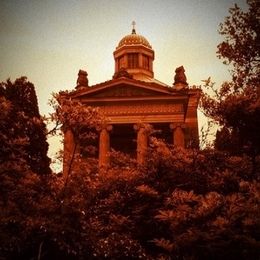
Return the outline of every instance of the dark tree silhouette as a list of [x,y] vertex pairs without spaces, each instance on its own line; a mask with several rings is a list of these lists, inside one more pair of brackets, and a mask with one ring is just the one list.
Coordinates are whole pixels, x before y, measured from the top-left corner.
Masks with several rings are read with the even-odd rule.
[[237,5],[229,9],[230,16],[226,17],[225,21],[220,24],[220,34],[225,37],[224,41],[218,45],[218,58],[224,59],[224,63],[231,64],[233,65],[233,82],[235,88],[244,87],[250,85],[255,88],[259,87],[260,61],[260,2],[257,0],[248,0],[248,11],[244,11]]
[[[238,153],[244,152],[251,155],[253,159],[260,151],[260,139],[259,135],[260,129],[260,97],[259,93],[260,85],[260,21],[260,17],[259,13],[260,7],[260,2],[253,0],[248,1],[249,9],[244,11],[236,5],[228,10],[230,14],[220,26],[220,34],[224,36],[224,41],[218,45],[218,57],[224,60],[224,64],[232,64],[232,81],[224,83],[220,88],[214,90],[215,96],[204,95],[201,100],[206,115],[210,117],[217,122],[220,126],[228,128],[230,133],[230,147],[224,146],[230,150],[234,149],[234,141],[239,140],[235,145]],[[207,86],[213,88],[213,84],[207,82]],[[217,148],[224,147],[216,143]],[[220,132],[227,130],[223,128]],[[221,135],[225,136],[225,132]]]
[[17,160],[21,159],[25,160],[33,172],[41,174],[47,174],[51,172],[49,165],[51,160],[47,157],[48,145],[46,138],[46,127],[39,113],[37,98],[35,91],[34,85],[27,80],[26,77],[22,77],[12,82],[9,80],[0,84],[0,93],[1,105],[4,112],[0,119],[0,131],[2,147],[0,154],[0,161],[5,162],[11,159],[15,159]]

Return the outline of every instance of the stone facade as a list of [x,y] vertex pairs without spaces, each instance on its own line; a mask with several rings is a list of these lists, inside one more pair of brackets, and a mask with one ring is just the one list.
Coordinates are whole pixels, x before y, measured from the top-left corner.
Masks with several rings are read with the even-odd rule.
[[[105,116],[107,124],[102,125],[97,131],[99,135],[98,155],[99,157],[99,167],[102,168],[109,166],[109,154],[111,147],[117,149],[125,151],[135,155],[138,163],[143,164],[145,161],[146,152],[149,142],[147,128],[152,127],[163,130],[161,136],[167,141],[177,146],[185,148],[194,145],[198,145],[198,131],[197,110],[200,94],[200,90],[193,88],[189,88],[184,71],[182,66],[176,69],[173,86],[170,86],[157,80],[153,76],[153,68],[154,52],[150,44],[143,36],[137,34],[133,28],[132,34],[125,36],[119,43],[114,53],[115,63],[115,72],[113,79],[96,85],[83,88],[79,88],[77,83],[77,91],[72,93],[70,98],[76,99],[88,106],[99,107],[100,112]],[[64,133],[64,172],[69,171],[65,161],[70,157],[70,154],[73,149],[73,136],[69,133]]]

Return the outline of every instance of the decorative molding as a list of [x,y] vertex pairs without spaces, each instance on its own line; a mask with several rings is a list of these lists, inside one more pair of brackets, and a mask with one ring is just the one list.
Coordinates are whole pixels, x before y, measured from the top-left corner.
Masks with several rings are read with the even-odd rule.
[[96,94],[92,96],[92,98],[95,97],[99,98],[104,97],[123,97],[146,96],[158,96],[158,91],[157,93],[154,91],[142,89],[137,87],[127,86],[119,86],[121,87],[116,87],[108,89],[107,90],[100,93],[96,93]]
[[184,113],[184,109],[182,104],[152,104],[154,105],[148,104],[138,104],[133,106],[125,105],[115,105],[103,106],[99,106],[99,111],[105,115],[105,116],[122,115],[141,115],[162,114],[173,114]]
[[164,123],[177,122],[184,121],[184,115],[182,114],[173,114],[175,115],[168,114],[164,114],[166,115],[160,114],[154,115],[150,114],[152,115],[144,115],[146,116],[140,115],[117,115],[109,116],[110,123],[113,124],[134,124],[140,121],[141,121],[144,123]]

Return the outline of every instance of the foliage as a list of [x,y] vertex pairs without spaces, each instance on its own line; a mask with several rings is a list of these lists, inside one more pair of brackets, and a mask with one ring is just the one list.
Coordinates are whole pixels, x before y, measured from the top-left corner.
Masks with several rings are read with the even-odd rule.
[[[233,153],[239,154],[246,153],[252,156],[254,156],[260,152],[260,138],[258,133],[260,132],[260,103],[258,97],[253,89],[247,88],[240,92],[231,92],[229,83],[224,83],[219,91],[212,82],[208,82],[208,84],[204,86],[215,95],[211,95],[204,92],[201,98],[201,106],[205,115],[217,123],[223,128],[218,132],[216,142],[216,148],[224,149]],[[220,136],[224,138],[226,142],[224,146],[220,144],[224,140]]]
[[[259,235],[258,230],[260,217],[258,212],[259,194],[259,185],[256,179],[249,174],[251,166],[249,158],[230,157],[225,154],[212,151],[201,152],[192,150],[173,149],[154,138],[153,143],[153,149],[149,155],[147,165],[141,168],[137,167],[121,170],[114,168],[98,175],[93,200],[89,207],[91,216],[90,228],[94,254],[101,258],[105,256],[112,259],[120,259],[126,257],[149,259],[156,259],[160,257],[167,259],[182,259],[186,258],[205,259],[237,258],[242,259],[253,259],[258,257]],[[125,245],[140,245],[138,250],[129,246],[125,246],[123,251],[121,242]],[[103,241],[100,247],[95,245],[100,245],[99,241]]]
[[15,161],[25,160],[35,173],[43,174],[47,174],[51,172],[49,166],[50,160],[47,156],[48,144],[46,140],[46,127],[39,113],[37,99],[33,84],[27,81],[26,77],[22,77],[12,82],[9,80],[0,84],[0,106],[1,110],[0,123],[0,140],[1,144],[0,159],[0,164],[8,161],[17,160]]
[[225,36],[225,40],[218,45],[218,58],[224,58],[224,63],[233,65],[234,69],[232,74],[233,78],[234,88],[251,85],[251,87],[256,87],[260,85],[259,77],[260,69],[259,65],[260,59],[260,52],[259,54],[260,46],[260,4],[258,0],[248,0],[248,10],[245,12],[237,5],[229,9],[230,16],[226,17],[224,23],[221,23],[219,31],[221,35]]
[[[37,254],[39,250],[39,245],[43,242],[42,246],[41,259],[54,259],[58,257],[64,259],[171,259],[219,259],[224,258],[257,259],[259,243],[259,187],[258,178],[250,174],[252,165],[248,157],[237,157],[210,150],[205,151],[174,149],[161,141],[153,138],[147,160],[147,164],[141,167],[124,155],[119,156],[119,152],[113,152],[124,167],[113,166],[106,171],[97,172],[95,167],[82,168],[72,171],[67,180],[62,176],[49,176],[43,193],[41,190],[36,210],[38,218],[31,216],[34,233],[28,232],[26,241],[37,241],[32,246],[31,251]],[[258,158],[258,174],[260,169],[260,162]]]
[[53,130],[61,130],[65,131],[70,128],[76,136],[82,140],[84,137],[80,134],[87,128],[92,130],[97,126],[97,122],[101,120],[101,117],[97,108],[94,108],[90,106],[84,106],[81,102],[71,98],[70,95],[72,93],[63,91],[53,95],[53,98],[50,103],[54,107],[55,112],[51,114],[51,120],[57,123],[57,127]]
[[21,257],[21,260],[28,250],[29,251],[35,246],[39,247],[38,240],[40,236],[35,236],[35,239],[32,240],[28,238],[34,237],[35,233],[35,227],[41,225],[40,221],[37,217],[38,213],[38,208],[37,204],[40,203],[40,198],[43,188],[41,180],[39,176],[31,171],[25,164],[14,164],[14,162],[8,162],[3,169],[2,165],[0,172],[0,189],[1,193],[0,198],[0,255],[1,259],[15,259]]
[[[112,166],[106,171],[97,171],[97,162],[82,164],[83,159],[79,157],[74,158],[81,166],[74,169],[68,177],[61,175],[48,175],[41,178],[30,171],[27,167],[13,168],[3,175],[0,183],[3,194],[0,198],[0,256],[5,259],[138,259],[255,259],[259,258],[259,225],[260,221],[259,210],[259,180],[257,175],[251,175],[252,164],[248,156],[233,156],[212,150],[203,151],[174,148],[152,137],[146,165],[138,166],[136,161],[116,151],[112,154]],[[260,159],[257,158],[257,174],[260,170]]]
[[28,240],[28,237],[34,237],[35,227],[41,223],[37,220],[38,209],[37,204],[39,203],[41,195],[44,190],[43,180],[43,176],[47,176],[51,171],[49,167],[50,160],[47,156],[48,145],[46,139],[46,128],[39,113],[36,94],[33,84],[27,81],[26,77],[22,77],[12,82],[9,80],[0,84],[0,108],[1,112],[0,119],[0,214],[0,259],[14,259],[18,256],[22,257],[35,246],[40,238],[36,236],[35,240]]
[[224,59],[224,64],[232,64],[232,81],[223,83],[219,89],[211,82],[210,77],[205,83],[205,89],[210,91],[203,93],[201,100],[201,106],[205,114],[221,126],[218,135],[225,138],[226,142],[225,146],[221,145],[222,139],[216,138],[216,148],[231,151],[238,154],[247,153],[253,158],[260,153],[260,140],[259,136],[260,128],[260,72],[259,41],[260,29],[259,10],[260,10],[259,1],[252,0],[248,2],[249,8],[246,12],[236,5],[229,9],[230,14],[220,26],[220,34],[224,36],[225,40],[218,45],[218,57]]
[[[75,167],[81,167],[81,165],[87,163],[92,163],[89,161],[81,160],[83,157],[92,156],[96,153],[96,146],[95,146],[98,135],[97,134],[97,130],[101,124],[105,124],[104,117],[99,113],[99,109],[84,105],[79,101],[71,98],[71,94],[74,92],[65,92],[63,91],[57,94],[54,94],[52,99],[50,102],[54,109],[54,113],[50,114],[50,118],[48,119],[52,122],[55,122],[55,127],[48,133],[53,134],[58,134],[65,137],[67,131],[71,132],[73,136],[73,140],[68,141],[69,140],[64,140],[65,145],[66,143],[75,147],[71,150],[72,156],[69,158],[65,158],[65,162],[69,167],[71,171]],[[77,163],[78,159],[81,163]]]

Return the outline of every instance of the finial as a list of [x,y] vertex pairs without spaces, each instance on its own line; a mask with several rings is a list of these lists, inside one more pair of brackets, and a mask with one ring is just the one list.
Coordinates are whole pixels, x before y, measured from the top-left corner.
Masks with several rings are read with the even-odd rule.
[[134,20],[132,23],[133,29],[132,30],[132,34],[136,34],[135,28],[136,22]]

